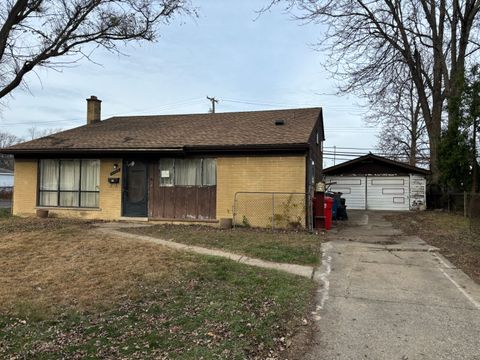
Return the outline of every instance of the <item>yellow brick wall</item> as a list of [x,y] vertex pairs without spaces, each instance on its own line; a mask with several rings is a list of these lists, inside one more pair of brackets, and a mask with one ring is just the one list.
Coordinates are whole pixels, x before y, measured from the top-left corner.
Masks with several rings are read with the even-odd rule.
[[14,215],[23,216],[31,215],[35,214],[36,209],[37,189],[37,160],[15,159],[14,182],[13,213]]
[[[232,218],[235,192],[295,192],[304,193],[306,178],[306,160],[305,156],[260,157],[253,156],[249,157],[225,157],[217,159],[217,219],[224,218]],[[262,195],[239,195],[237,221],[241,223],[244,214],[251,226],[267,226],[271,224],[272,214],[272,204],[271,195]],[[301,222],[305,222],[303,211],[299,210],[300,202],[304,205],[304,196],[279,196],[275,207],[276,213],[280,215],[288,211],[296,219],[298,214],[302,213]],[[285,210],[288,205],[291,209]],[[287,204],[290,198],[290,205]]]
[[[120,177],[120,183],[114,185],[108,184],[108,179],[115,163],[122,166],[122,159],[101,159],[100,180],[99,209],[71,209],[49,208],[49,213],[55,216],[94,219],[115,220],[120,218],[121,214],[121,202],[122,176],[121,171],[112,177]],[[38,164],[37,160],[15,159],[15,165],[14,192],[13,211],[14,215],[23,216],[28,216],[35,215],[37,196],[37,170]]]
[[[271,157],[255,156],[243,157],[221,157],[217,159],[217,191],[216,218],[233,218],[233,205],[235,193],[244,191],[249,192],[255,191],[264,192],[305,192],[306,170],[306,160],[304,156],[277,156]],[[120,183],[115,185],[108,184],[108,179],[115,163],[122,165],[121,159],[101,159],[100,189],[99,210],[49,208],[51,214],[64,217],[74,217],[90,219],[118,220],[121,216],[121,203],[122,195],[121,172],[114,176],[120,178]],[[37,196],[37,160],[15,159],[15,175],[13,213],[20,216],[28,216],[35,215]],[[239,208],[244,207],[243,212],[248,215],[248,220],[252,226],[269,226],[272,218],[271,203],[271,196],[265,195],[257,195],[240,198]],[[304,222],[301,206],[305,203],[302,196],[276,196],[276,213],[280,214],[285,213],[287,205],[289,208],[288,213],[294,218],[301,216]],[[241,215],[238,221],[242,221]],[[277,219],[279,223],[283,220]]]

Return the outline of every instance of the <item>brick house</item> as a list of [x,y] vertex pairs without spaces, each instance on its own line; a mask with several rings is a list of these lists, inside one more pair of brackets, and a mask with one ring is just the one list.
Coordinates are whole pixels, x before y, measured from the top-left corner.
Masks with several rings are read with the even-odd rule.
[[235,193],[244,191],[253,192],[285,192],[308,193],[320,178],[322,163],[323,121],[322,108],[205,114],[114,117],[101,121],[101,101],[93,96],[87,100],[87,124],[82,126],[4,149],[4,153],[13,154],[15,159],[15,185],[13,213],[22,216],[34,215],[37,209],[47,209],[54,215],[92,219],[117,220],[126,218],[176,221],[197,221],[215,222],[222,218],[231,218]]

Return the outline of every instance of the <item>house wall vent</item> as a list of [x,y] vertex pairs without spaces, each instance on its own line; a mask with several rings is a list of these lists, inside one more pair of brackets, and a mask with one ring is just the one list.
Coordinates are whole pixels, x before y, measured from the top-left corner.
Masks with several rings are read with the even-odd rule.
[[275,120],[275,122],[274,122],[276,126],[281,126],[286,124],[286,121],[282,119],[277,119],[279,120]]

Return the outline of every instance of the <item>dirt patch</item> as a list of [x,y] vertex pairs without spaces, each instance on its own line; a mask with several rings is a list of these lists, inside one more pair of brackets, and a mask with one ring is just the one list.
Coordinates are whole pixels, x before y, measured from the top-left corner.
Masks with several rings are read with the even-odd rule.
[[316,299],[317,291],[311,293],[309,314],[302,319],[301,323],[292,330],[291,330],[286,338],[284,345],[285,350],[280,353],[282,359],[302,359],[314,345],[315,337],[320,330],[319,322],[315,320],[312,314],[316,309],[317,304]]
[[470,225],[468,219],[458,215],[442,212],[429,211],[423,212],[402,213],[386,216],[387,220],[391,221],[394,226],[403,230],[406,234],[418,236],[429,244],[439,248],[442,255],[443,255],[456,266],[462,270],[478,283],[480,283],[480,235],[470,231]]

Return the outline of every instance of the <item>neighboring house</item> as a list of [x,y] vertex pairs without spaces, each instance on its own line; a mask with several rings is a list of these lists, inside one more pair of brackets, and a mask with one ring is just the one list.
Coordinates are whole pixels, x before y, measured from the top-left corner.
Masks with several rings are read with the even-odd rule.
[[324,137],[322,108],[205,114],[114,117],[101,121],[100,100],[93,96],[87,102],[87,125],[12,146],[2,151],[15,157],[15,187],[13,213],[17,215],[34,215],[37,209],[47,209],[56,215],[95,219],[116,220],[124,218],[167,220],[217,221],[221,218],[231,218],[235,192],[294,192],[305,193],[311,190],[315,181],[321,180],[322,144]]
[[370,154],[337,165],[323,170],[326,183],[331,183],[330,190],[337,192],[341,192],[346,200],[347,209],[390,210],[410,210],[417,209],[424,210],[426,206],[426,178],[430,171],[375,155]]
[[10,189],[13,187],[14,183],[14,175],[13,171],[8,169],[0,168],[0,189],[6,189],[4,188]]

